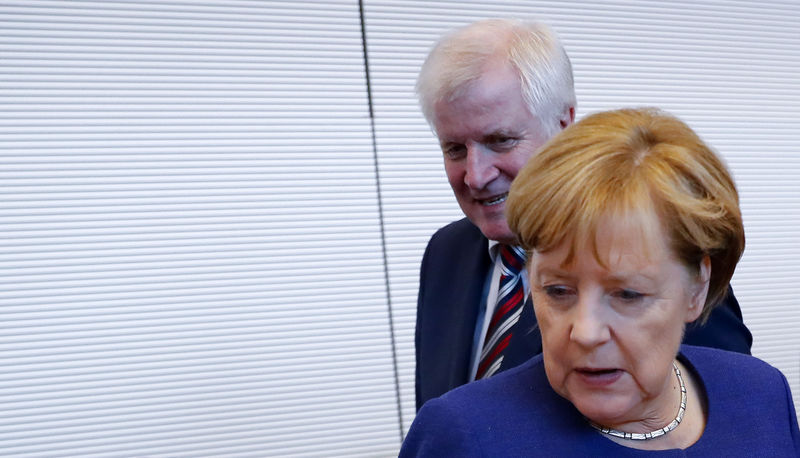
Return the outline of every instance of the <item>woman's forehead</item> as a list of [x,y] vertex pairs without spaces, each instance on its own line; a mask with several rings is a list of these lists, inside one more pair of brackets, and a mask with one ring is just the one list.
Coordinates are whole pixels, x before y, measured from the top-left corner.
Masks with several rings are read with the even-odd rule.
[[660,219],[654,212],[643,209],[604,214],[591,224],[564,237],[557,245],[543,250],[535,249],[535,253],[546,254],[549,261],[558,261],[563,268],[574,262],[577,258],[592,255],[601,266],[607,267],[617,265],[624,261],[625,264],[644,264],[663,258],[674,258],[669,242],[669,238]]

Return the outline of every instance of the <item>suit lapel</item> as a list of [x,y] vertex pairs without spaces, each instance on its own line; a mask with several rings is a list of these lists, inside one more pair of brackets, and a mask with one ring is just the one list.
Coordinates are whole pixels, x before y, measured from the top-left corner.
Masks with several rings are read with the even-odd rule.
[[514,326],[511,340],[504,353],[504,357],[500,370],[506,370],[521,364],[542,351],[541,336],[537,322],[534,313],[532,301],[530,295],[528,295],[518,322]]
[[416,334],[417,368],[417,409],[427,400],[468,382],[476,320],[490,263],[487,246],[488,242],[478,229],[467,220],[463,219],[446,227],[432,239],[423,263],[423,283],[421,283]]
[[464,246],[458,256],[458,260],[448,267],[458,272],[453,278],[465,279],[465,282],[455,281],[447,286],[451,303],[450,311],[455,313],[450,318],[450,327],[444,325],[443,329],[448,335],[450,355],[444,358],[444,364],[449,365],[448,390],[468,382],[472,359],[472,354],[477,316],[484,293],[484,289],[490,265],[487,246],[488,242],[481,234],[479,243]]

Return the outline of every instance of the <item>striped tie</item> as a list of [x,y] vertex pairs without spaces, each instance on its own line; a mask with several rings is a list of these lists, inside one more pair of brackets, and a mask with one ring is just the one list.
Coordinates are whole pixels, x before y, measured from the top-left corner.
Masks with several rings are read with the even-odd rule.
[[502,271],[499,285],[498,300],[489,325],[487,331],[475,380],[492,376],[501,366],[503,359],[503,352],[511,341],[513,327],[519,319],[524,303],[524,287],[521,272],[525,262],[525,252],[519,247],[501,245],[499,253],[502,264]]

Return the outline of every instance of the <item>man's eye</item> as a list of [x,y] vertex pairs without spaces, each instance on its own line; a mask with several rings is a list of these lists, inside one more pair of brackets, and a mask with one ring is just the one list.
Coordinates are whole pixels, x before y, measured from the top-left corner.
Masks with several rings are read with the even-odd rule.
[[464,145],[450,145],[452,146],[447,146],[443,148],[443,152],[446,158],[451,160],[458,159],[464,156],[466,151]]
[[491,143],[494,147],[499,148],[509,148],[515,146],[517,142],[517,139],[513,137],[502,136],[499,136],[491,138]]

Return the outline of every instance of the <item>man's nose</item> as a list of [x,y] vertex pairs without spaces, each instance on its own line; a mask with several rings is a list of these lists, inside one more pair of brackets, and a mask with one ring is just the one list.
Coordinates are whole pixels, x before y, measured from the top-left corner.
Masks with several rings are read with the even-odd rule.
[[467,145],[467,151],[464,181],[467,186],[472,189],[479,190],[484,188],[500,174],[494,163],[494,158],[492,154],[479,145]]
[[610,339],[610,329],[604,311],[601,298],[597,297],[593,297],[587,294],[586,297],[579,297],[578,303],[573,310],[572,323],[572,327],[570,333],[570,339],[582,346],[588,348],[592,348],[601,345]]

